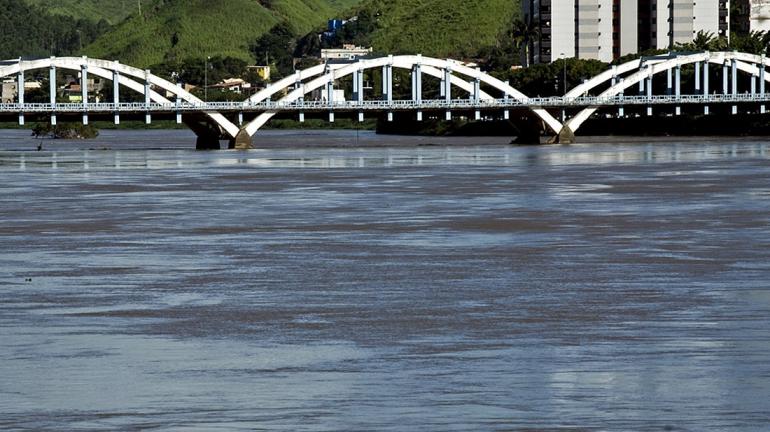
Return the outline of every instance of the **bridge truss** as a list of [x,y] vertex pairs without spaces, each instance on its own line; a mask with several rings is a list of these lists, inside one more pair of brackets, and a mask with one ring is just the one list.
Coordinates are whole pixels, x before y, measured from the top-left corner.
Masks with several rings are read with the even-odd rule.
[[[304,121],[305,113],[325,113],[332,122],[336,113],[352,113],[361,122],[369,115],[384,115],[392,122],[395,113],[411,112],[416,120],[422,121],[425,112],[439,113],[442,118],[451,119],[454,111],[470,112],[478,120],[483,114],[509,119],[511,110],[525,110],[537,118],[545,130],[557,136],[556,141],[571,142],[576,131],[601,109],[616,107],[616,116],[624,117],[626,107],[645,106],[647,115],[653,115],[654,106],[673,107],[670,115],[680,115],[684,105],[700,105],[706,115],[714,104],[732,104],[732,113],[737,113],[738,104],[753,104],[763,114],[770,99],[766,91],[768,58],[737,52],[702,52],[698,53],[678,53],[638,59],[619,65],[585,81],[561,97],[531,98],[497,78],[453,60],[444,60],[416,55],[392,56],[359,60],[353,63],[320,65],[301,70],[270,85],[242,102],[206,102],[175,84],[151,73],[116,62],[82,57],[68,57],[14,62],[0,67],[0,78],[15,77],[18,93],[15,101],[0,104],[0,113],[18,115],[19,124],[23,125],[27,114],[48,115],[52,124],[56,124],[58,115],[79,115],[86,125],[91,114],[111,115],[117,125],[122,114],[143,114],[148,124],[156,114],[174,114],[178,123],[188,116],[203,117],[213,133],[208,136],[217,143],[208,145],[218,148],[218,139],[229,139],[233,147],[249,148],[253,136],[277,114],[291,114]],[[87,83],[89,74],[112,82],[112,102],[95,102],[86,85],[81,87],[81,103],[57,103],[57,69],[79,72],[83,83]],[[50,99],[49,103],[26,103],[24,87],[27,71],[49,69]],[[142,95],[141,102],[121,102],[121,87]],[[683,71],[694,75],[692,93],[684,93],[682,86]],[[394,70],[405,71],[411,82],[394,84]],[[411,90],[409,99],[396,99],[395,88]],[[376,77],[381,80],[377,94],[366,84]],[[715,75],[722,78],[721,89],[714,89],[710,81]],[[344,90],[351,99],[337,100],[335,90]],[[666,75],[665,85],[652,81],[657,75]],[[432,85],[424,85],[425,78],[433,80]]]

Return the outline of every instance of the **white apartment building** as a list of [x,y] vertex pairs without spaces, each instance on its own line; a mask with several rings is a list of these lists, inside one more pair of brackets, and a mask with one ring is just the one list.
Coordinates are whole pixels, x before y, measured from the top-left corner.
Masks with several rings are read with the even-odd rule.
[[751,0],[750,5],[750,31],[770,31],[770,0]]
[[523,0],[524,20],[531,20],[539,30],[539,35],[534,41],[530,60],[536,63],[549,63],[564,57],[570,58],[593,59],[609,62],[619,57],[652,48],[667,49],[677,43],[690,42],[699,31],[710,32],[717,36],[729,36],[729,0]]
[[650,17],[654,23],[650,37],[650,46],[659,49],[668,49],[679,43],[687,43],[692,41],[695,35],[699,32],[709,33],[717,37],[729,37],[729,0],[659,0],[657,1],[640,1],[640,5],[646,8],[648,3],[651,12]]

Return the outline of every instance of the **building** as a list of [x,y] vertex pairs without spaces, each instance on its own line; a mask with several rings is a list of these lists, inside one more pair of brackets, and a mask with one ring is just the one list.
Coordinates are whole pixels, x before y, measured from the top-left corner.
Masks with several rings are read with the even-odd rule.
[[750,0],[750,31],[770,31],[770,0]]
[[209,88],[219,89],[219,90],[232,92],[238,94],[249,93],[251,88],[251,84],[240,78],[227,78],[222,81],[211,86]]
[[346,44],[340,49],[321,49],[321,59],[327,62],[331,61],[336,62],[342,61],[345,62],[352,62],[369,55],[374,51],[371,47],[367,48],[360,47],[350,44]]
[[254,66],[247,66],[247,70],[255,72],[263,81],[269,82],[271,77],[271,66],[267,65],[256,65]]
[[639,38],[641,51],[648,49],[669,49],[678,44],[683,44],[691,42],[697,33],[702,32],[719,37],[729,37],[730,33],[729,18],[729,0],[701,0],[697,1],[669,0],[660,1],[654,0],[639,0],[639,9],[641,14],[650,19],[650,31],[645,33],[640,32]]
[[539,35],[534,42],[531,58],[535,63],[547,63],[563,58],[573,58],[594,59],[608,62],[620,56],[636,52],[638,48],[637,37],[637,0],[525,0],[523,9],[525,22],[532,22],[538,31]]
[[[18,100],[18,81],[15,79],[5,79],[2,83],[2,88],[1,103],[16,103]],[[24,81],[24,88],[25,94],[29,94],[30,92],[41,91],[43,87],[42,83],[38,81]]]
[[534,26],[538,33],[531,46],[530,60],[536,63],[547,63],[563,58],[593,59],[609,62],[622,56],[652,49],[667,49],[678,43],[689,43],[699,31],[729,38],[729,0],[527,0],[523,0],[524,20]]
[[2,103],[15,103],[17,95],[17,81],[13,79],[5,79],[2,83]]

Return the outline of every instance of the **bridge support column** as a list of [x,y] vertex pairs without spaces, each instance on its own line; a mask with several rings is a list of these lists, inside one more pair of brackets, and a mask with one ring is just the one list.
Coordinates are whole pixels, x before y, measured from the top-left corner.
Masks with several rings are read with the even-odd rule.
[[[681,65],[677,65],[675,69],[675,97],[678,102],[681,98]],[[677,105],[675,108],[675,115],[681,115],[681,106]]]
[[118,71],[114,69],[113,74],[113,102],[115,106],[114,119],[114,124],[119,126],[120,122],[119,106],[120,100],[119,92],[120,88],[120,75]]
[[24,70],[22,67],[18,75],[17,86],[18,99],[18,103],[22,106],[19,113],[18,122],[20,126],[25,126],[25,117],[23,107],[25,103],[25,75]]
[[[389,63],[383,66],[383,100],[387,102],[390,105],[393,101],[393,57],[391,54],[389,57]],[[392,123],[393,119],[393,112],[389,110],[387,113],[387,121]]]
[[[178,95],[175,97],[176,115],[176,123],[181,125],[182,121],[182,113],[180,108],[181,102],[181,101]],[[181,83],[176,83],[177,87],[182,87]]]
[[[298,114],[298,120],[300,123],[304,123],[305,121],[305,113],[302,111],[301,110]],[[303,105],[304,103],[304,97],[300,97],[297,101],[300,105]]]
[[[472,97],[474,105],[478,105],[480,101],[481,88],[481,82],[478,77],[474,79],[473,93]],[[477,121],[481,119],[481,114],[478,108],[475,111],[474,116]],[[476,70],[480,75],[480,70],[477,66]]]
[[220,127],[203,113],[191,113],[183,116],[183,121],[196,135],[196,150],[217,150],[221,149],[220,142],[223,138],[223,133]]
[[[731,64],[731,87],[732,94],[735,98],[738,93],[738,78],[737,63],[737,59],[732,59]],[[732,105],[732,113],[733,115],[737,114],[737,105]]]
[[450,107],[452,98],[451,91],[451,82],[452,72],[451,68],[448,67],[443,70],[444,74],[444,79],[442,80],[443,88],[443,95],[447,104],[447,109],[445,114],[445,118],[448,122],[452,119],[452,115]]
[[[759,68],[759,93],[764,100],[765,94],[765,69],[766,71],[765,64],[765,57],[763,54],[762,59],[762,64]],[[759,107],[759,111],[764,115],[766,108],[764,102]]]
[[[506,109],[503,110],[503,119],[506,120],[510,120],[510,110],[506,108]],[[508,93],[506,93],[503,98],[506,105],[509,103],[510,97]]]
[[[647,80],[646,89],[647,95],[647,99],[650,100],[652,99],[652,68],[648,66],[649,74],[646,80]],[[651,105],[648,105],[647,110],[647,115],[652,117],[653,113],[653,109]]]
[[[364,78],[364,70],[358,69],[354,76],[354,80],[357,84],[358,91],[356,95],[356,99],[359,105],[363,105],[365,97]],[[359,110],[358,114],[358,118],[359,122],[364,122],[364,112]]]
[[573,144],[577,141],[574,133],[570,127],[566,125],[564,125],[557,136],[553,139],[553,143],[564,144]]
[[[704,98],[708,98],[709,92],[709,62],[706,60],[703,64],[703,92]],[[704,106],[704,115],[709,115],[709,107],[706,103]]]
[[51,108],[52,112],[50,120],[51,125],[55,126],[57,124],[56,107],[57,86],[56,81],[56,66],[51,66],[49,73],[49,92]]
[[[420,62],[421,55],[418,55],[418,62],[414,67],[412,71],[412,99],[418,107],[422,102],[422,70]],[[423,113],[419,108],[416,113],[417,121],[423,121]]]
[[229,144],[229,148],[239,150],[246,150],[253,149],[252,141],[252,137],[248,133],[245,128],[242,128],[236,136],[235,138],[231,139]]
[[667,84],[666,95],[669,96],[673,94],[673,74],[672,69],[667,69]]
[[[624,108],[625,107],[621,105],[618,109],[618,116],[622,118],[623,117],[625,116]],[[625,94],[625,90],[621,90],[618,95],[621,99],[624,98]],[[624,78],[620,78],[619,81],[620,82],[622,83],[624,80]]]
[[[335,102],[334,93],[334,78],[333,74],[330,80],[326,86],[326,100],[330,106]],[[334,113],[332,108],[330,108],[328,116],[328,120],[330,123],[334,123]]]
[[701,83],[701,62],[696,62],[695,65],[695,69],[694,90],[694,94],[698,94],[700,93]]
[[81,93],[82,103],[84,110],[82,117],[82,121],[83,125],[89,125],[88,108],[88,66],[84,64],[81,68]]
[[151,100],[151,95],[150,78],[151,74],[150,70],[145,70],[145,75],[144,92],[146,112],[145,117],[145,123],[149,125],[151,122],[150,106]]
[[[519,132],[516,138],[512,143],[514,144],[529,145],[537,145],[541,144],[541,139],[545,126],[542,120],[531,112],[522,112],[516,111],[514,116],[511,120],[514,125]],[[559,142],[559,135],[551,139],[549,143]]]

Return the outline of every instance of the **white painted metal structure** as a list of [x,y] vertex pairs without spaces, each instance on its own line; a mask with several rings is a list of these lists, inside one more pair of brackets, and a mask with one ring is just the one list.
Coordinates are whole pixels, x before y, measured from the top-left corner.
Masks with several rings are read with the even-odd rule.
[[[609,87],[598,95],[598,99],[607,99],[622,95],[628,89],[636,85],[652,100],[652,80],[655,75],[663,73],[667,74],[667,89],[669,94],[681,98],[681,68],[685,65],[695,65],[695,84],[694,93],[708,96],[711,92],[709,80],[709,64],[722,65],[723,73],[722,94],[735,96],[739,94],[738,71],[747,74],[750,81],[749,85],[744,87],[752,95],[758,95],[760,100],[766,96],[766,82],[770,81],[770,76],[767,72],[767,68],[770,64],[770,59],[763,56],[737,52],[703,52],[699,53],[663,56],[646,59],[638,59],[612,68],[574,88],[565,95],[567,99],[589,94],[592,90],[609,83]],[[574,132],[601,107],[593,106],[582,110],[563,125]],[[648,115],[652,115],[652,103],[648,108]],[[704,105],[704,113],[709,114],[708,105]],[[764,104],[760,108],[762,113],[766,112],[766,108]],[[733,114],[737,112],[733,105]],[[681,113],[677,107],[676,114]]]
[[[422,84],[423,74],[441,79],[441,96],[451,101],[451,86],[457,87],[469,94],[471,99],[483,101],[494,98],[479,88],[482,82],[501,92],[504,98],[509,98],[522,102],[527,101],[528,97],[508,84],[477,69],[466,66],[458,61],[437,59],[418,55],[402,55],[360,60],[354,63],[333,66],[319,65],[296,73],[273,84],[251,97],[246,103],[258,103],[269,99],[275,95],[290,90],[280,101],[287,102],[302,100],[307,95],[318,89],[333,87],[338,80],[349,76],[353,77],[353,99],[361,103],[365,101],[363,73],[367,70],[380,68],[383,72],[383,100],[393,101],[393,85],[392,72],[393,68],[410,70],[412,74],[412,96],[414,101],[423,99]],[[555,133],[561,129],[561,123],[546,110],[538,107],[532,107],[532,111]],[[274,116],[277,112],[265,112],[246,125],[246,131],[251,137]],[[466,81],[456,75],[467,77],[471,81]],[[447,119],[451,118],[451,113],[447,111]],[[418,111],[418,119],[422,116]],[[363,119],[361,113],[358,118]]]
[[[161,89],[176,97],[176,101],[194,104],[203,104],[203,101],[175,84],[151,74],[149,70],[143,70],[122,64],[116,61],[111,61],[81,57],[53,57],[44,59],[27,61],[22,60],[5,66],[0,66],[0,78],[11,76],[17,76],[20,83],[19,100],[20,104],[24,104],[23,84],[25,71],[44,69],[50,69],[51,89],[50,99],[52,107],[52,123],[56,123],[56,69],[61,69],[77,71],[82,74],[82,82],[86,84],[89,75],[97,76],[113,82],[113,91],[116,96],[115,103],[119,103],[119,87],[123,86],[144,95],[146,104],[154,103],[168,104],[172,103],[169,99],[157,92],[153,88]],[[223,115],[215,111],[204,112],[228,134],[235,138],[240,129]],[[87,85],[82,85],[83,106],[88,106],[88,100]],[[88,114],[84,111],[83,122],[88,124]],[[20,113],[20,124],[24,124],[24,114]],[[120,121],[116,111],[116,122]]]
[[[648,115],[652,115],[654,105],[673,105],[677,116],[684,104],[699,104],[708,115],[710,104],[731,104],[734,115],[740,102],[758,104],[763,114],[770,97],[766,91],[770,58],[738,52],[700,52],[647,57],[614,66],[574,88],[562,97],[529,98],[503,81],[453,60],[442,60],[416,55],[394,56],[361,60],[348,64],[315,66],[280,80],[242,102],[205,102],[174,84],[144,71],[112,61],[83,58],[56,58],[8,63],[0,68],[0,77],[16,76],[18,80],[18,104],[0,104],[1,113],[19,113],[19,124],[24,124],[24,113],[48,113],[55,125],[57,113],[82,113],[84,123],[88,122],[88,113],[114,113],[116,124],[122,112],[145,113],[148,124],[152,113],[176,113],[179,122],[183,113],[205,113],[230,137],[251,137],[277,113],[296,113],[302,121],[306,112],[327,111],[331,122],[335,111],[355,112],[361,122],[366,112],[385,112],[391,121],[396,110],[416,112],[418,120],[422,120],[422,110],[442,111],[449,120],[453,110],[474,111],[477,120],[482,110],[500,110],[506,119],[511,108],[530,109],[553,133],[567,136],[577,131],[600,107],[617,107],[617,116],[624,116],[624,106],[646,105]],[[50,104],[25,104],[24,71],[49,68],[51,81],[55,84],[57,68],[79,71],[85,83],[89,74],[113,81],[115,100],[111,103],[89,102],[87,87],[82,87],[82,103],[56,103],[55,85],[51,86]],[[411,71],[411,97],[407,100],[393,100],[394,68]],[[345,83],[352,86],[352,100],[305,100],[308,94],[321,89],[328,96]],[[371,70],[382,70],[382,94],[365,95],[364,73]],[[694,67],[695,79],[692,94],[682,94],[681,75],[683,66]],[[123,103],[119,101],[120,85],[144,95],[144,102]],[[441,81],[439,95],[425,95],[423,89],[423,76],[433,77]],[[666,95],[653,95],[653,76],[666,75]],[[223,114],[237,114],[241,123],[245,112],[257,114],[253,120],[238,127]],[[569,109],[573,112],[583,108],[563,124],[548,111]],[[720,65],[723,79],[719,90],[710,80]],[[453,86],[468,94],[467,98],[452,98]],[[162,89],[175,97],[170,100],[153,89]],[[482,83],[499,94],[494,96],[482,90]],[[627,91],[638,85],[638,93],[626,95]]]

